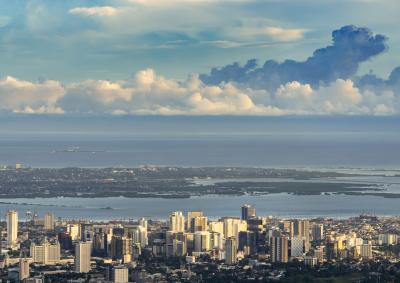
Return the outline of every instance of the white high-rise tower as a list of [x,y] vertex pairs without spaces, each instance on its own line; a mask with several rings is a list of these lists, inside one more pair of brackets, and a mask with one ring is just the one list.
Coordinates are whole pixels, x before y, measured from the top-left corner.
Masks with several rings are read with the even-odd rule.
[[77,242],[75,246],[75,271],[79,273],[88,273],[91,269],[90,261],[91,257],[91,253],[92,243],[90,242]]
[[7,244],[10,246],[15,246],[16,242],[17,242],[18,224],[18,215],[17,211],[12,210],[8,210],[10,211],[7,211]]
[[170,231],[175,232],[173,233],[184,232],[185,230],[185,217],[184,217],[182,212],[178,211],[177,212],[173,212],[170,216],[169,222],[170,226]]

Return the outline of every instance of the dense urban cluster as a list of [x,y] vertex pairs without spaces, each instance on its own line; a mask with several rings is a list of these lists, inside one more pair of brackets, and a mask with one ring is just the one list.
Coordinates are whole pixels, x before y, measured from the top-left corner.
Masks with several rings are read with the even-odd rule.
[[219,219],[210,219],[201,211],[173,212],[164,220],[154,220],[141,218],[137,220],[101,222],[56,219],[52,213],[46,213],[43,218],[28,213],[22,222],[16,210],[8,210],[2,232],[2,255],[0,261],[0,279],[4,282],[159,282],[374,282],[400,282],[399,243],[400,217],[381,218],[363,215],[347,219],[280,219],[269,216],[257,216],[255,208],[245,204],[241,209],[241,217],[223,217]]

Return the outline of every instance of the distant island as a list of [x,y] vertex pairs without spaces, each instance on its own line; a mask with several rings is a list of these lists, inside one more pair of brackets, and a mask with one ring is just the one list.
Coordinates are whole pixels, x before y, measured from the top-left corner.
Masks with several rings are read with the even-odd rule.
[[331,194],[364,195],[394,198],[400,197],[400,194],[391,193],[390,195],[382,192],[384,188],[374,184],[366,184],[335,181],[335,178],[358,176],[354,174],[300,170],[292,169],[280,169],[228,167],[171,167],[144,166],[135,168],[65,168],[61,169],[41,168],[7,168],[0,171],[0,198],[6,199],[13,198],[34,198],[69,197],[92,198],[113,197],[142,198],[187,198],[208,195],[231,195],[235,196],[248,195],[260,195],[280,193],[285,193],[299,195],[308,195]]
[[58,150],[53,150],[52,153],[92,153],[107,152],[104,150],[86,149],[81,149],[80,147],[69,147],[69,148]]

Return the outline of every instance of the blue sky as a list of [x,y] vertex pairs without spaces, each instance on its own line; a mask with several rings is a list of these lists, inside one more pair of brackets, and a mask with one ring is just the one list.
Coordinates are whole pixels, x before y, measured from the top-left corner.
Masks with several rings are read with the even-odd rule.
[[[400,36],[398,32],[400,4],[397,0],[165,0],[17,0],[11,1],[1,0],[0,6],[0,93],[1,111],[32,113],[56,113],[156,114],[168,115],[183,114],[203,115],[234,114],[246,115],[331,114],[391,115],[398,113],[398,96],[394,84],[384,82],[395,67],[400,66]],[[210,82],[191,74],[209,74],[212,67],[222,68],[236,61],[242,64],[254,58],[262,65],[267,59],[304,61],[317,49],[332,45],[332,32],[348,25],[368,28],[372,35],[381,34],[387,38],[384,43],[387,48],[357,63],[357,72],[349,75],[336,77],[321,84],[295,77],[277,81],[275,85],[262,86],[230,78]],[[375,73],[381,82],[365,83],[368,78],[361,79],[363,75],[370,72]],[[351,95],[345,98],[340,92]]]

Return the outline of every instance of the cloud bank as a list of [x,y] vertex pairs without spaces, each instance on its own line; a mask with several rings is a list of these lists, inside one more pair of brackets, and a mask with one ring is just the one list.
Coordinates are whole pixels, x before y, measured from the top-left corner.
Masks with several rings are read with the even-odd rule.
[[[369,29],[346,26],[332,33],[332,45],[316,50],[311,57],[302,62],[287,60],[281,63],[271,60],[267,61],[259,68],[255,59],[251,59],[243,66],[236,63],[220,68],[214,68],[209,75],[190,75],[186,80],[180,81],[160,76],[152,69],[146,69],[138,72],[129,79],[115,81],[105,80],[87,80],[65,84],[52,80],[45,80],[37,82],[30,82],[8,76],[0,79],[0,112],[12,113],[85,115],[89,114],[114,115],[398,115],[400,111],[400,67],[394,69],[386,80],[371,74],[361,76],[357,75],[359,65],[386,50],[386,38],[382,35],[374,35]],[[290,36],[296,36],[296,31]]]
[[328,85],[314,88],[309,84],[305,84],[295,81],[284,84],[271,93],[266,90],[257,90],[246,88],[232,82],[215,85],[208,85],[201,81],[196,74],[181,82],[158,75],[150,68],[137,73],[132,79],[114,82],[102,80],[88,80],[67,85],[54,81],[47,81],[35,83],[20,80],[10,77],[5,78],[0,81],[0,109],[7,112],[37,114],[95,114],[118,115],[307,115],[346,114],[371,115],[388,115],[398,113],[399,108],[397,95],[389,90],[379,95],[370,90],[362,91],[356,87],[352,81],[339,79]]

